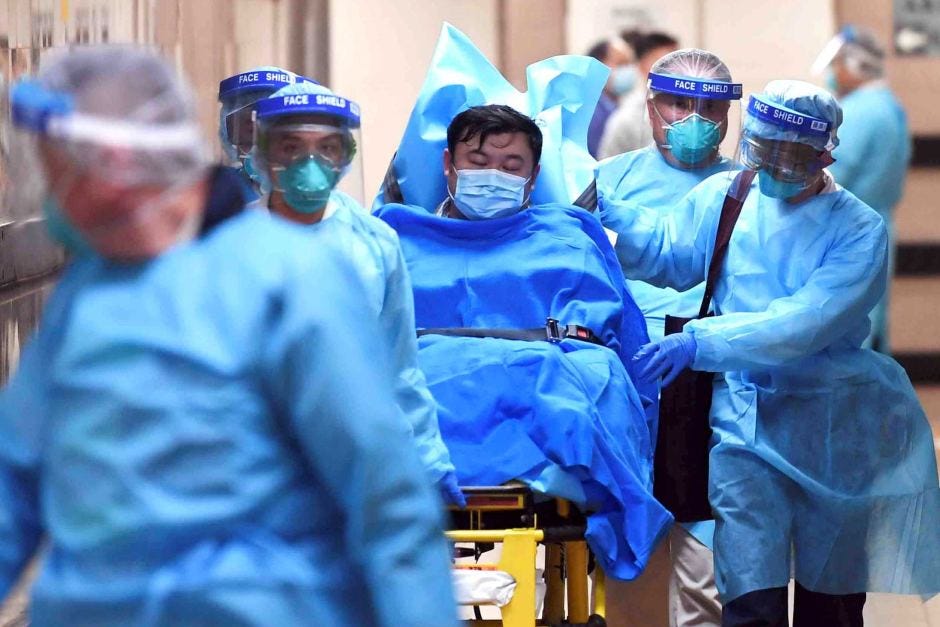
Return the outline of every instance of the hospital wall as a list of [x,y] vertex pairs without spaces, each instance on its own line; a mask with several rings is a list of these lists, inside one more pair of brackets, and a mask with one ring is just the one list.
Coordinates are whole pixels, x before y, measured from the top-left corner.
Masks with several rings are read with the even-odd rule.
[[[199,117],[206,131],[208,148],[218,155],[216,86],[222,77],[259,64],[281,65],[317,78],[362,104],[366,197],[376,190],[395,148],[422,81],[441,25],[446,20],[466,32],[521,90],[526,64],[555,54],[584,52],[594,41],[632,26],[662,29],[677,35],[682,44],[711,48],[726,60],[746,92],[758,90],[767,80],[777,77],[816,79],[807,70],[818,49],[838,25],[850,21],[872,26],[888,41],[892,32],[891,0],[791,0],[787,2],[743,0],[673,0],[669,3],[645,0],[0,0],[0,68],[5,82],[36,69],[54,49],[103,41],[144,43],[162,50],[194,84]],[[39,211],[18,200],[0,172],[0,323],[0,348],[14,357],[35,314],[11,313],[14,300],[40,288],[63,259],[61,252],[43,239],[41,223],[25,220]],[[910,115],[913,131],[922,138],[940,137],[940,116],[935,114],[936,93],[940,93],[940,58],[893,56],[889,58],[889,74]],[[932,314],[938,304],[925,298],[933,280],[919,276],[898,279],[893,332],[901,351],[940,351],[940,318]],[[932,210],[940,193],[938,170],[920,165],[914,169],[897,219],[901,242],[940,243],[940,221]],[[0,123],[0,132],[8,149],[11,144],[7,126]],[[0,379],[7,372],[9,357],[0,356]],[[734,129],[725,146],[734,146]]]

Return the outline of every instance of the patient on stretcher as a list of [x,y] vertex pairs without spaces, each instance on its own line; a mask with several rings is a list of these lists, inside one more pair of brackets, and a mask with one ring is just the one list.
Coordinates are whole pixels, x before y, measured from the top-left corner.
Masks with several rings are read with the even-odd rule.
[[672,518],[652,496],[652,464],[655,433],[656,390],[634,384],[628,360],[647,339],[642,316],[626,290],[622,272],[600,222],[583,209],[563,204],[529,205],[528,200],[537,178],[542,134],[531,119],[505,106],[482,106],[459,113],[449,127],[444,163],[448,195],[435,210],[395,203],[384,206],[376,214],[397,230],[413,284],[419,340],[419,362],[438,405],[441,432],[450,450],[461,485],[497,485],[517,478],[546,494],[567,498],[589,513],[586,538],[608,575],[632,580],[641,570]]

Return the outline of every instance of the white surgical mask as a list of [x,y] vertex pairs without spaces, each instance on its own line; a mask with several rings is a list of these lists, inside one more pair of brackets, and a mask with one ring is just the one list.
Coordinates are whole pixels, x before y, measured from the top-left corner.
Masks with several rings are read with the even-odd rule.
[[456,171],[457,177],[456,190],[450,197],[462,214],[471,220],[482,220],[509,216],[519,212],[526,203],[525,188],[530,179],[506,173],[496,169],[464,169]]
[[631,91],[637,82],[638,72],[635,64],[616,66],[612,71],[611,76],[611,88],[616,95],[621,96]]

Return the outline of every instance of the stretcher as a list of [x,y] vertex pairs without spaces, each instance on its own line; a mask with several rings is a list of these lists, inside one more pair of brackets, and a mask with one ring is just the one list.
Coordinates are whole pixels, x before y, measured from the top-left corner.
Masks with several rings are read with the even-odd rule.
[[[523,483],[512,482],[503,486],[462,488],[467,501],[466,509],[450,509],[452,528],[446,534],[453,543],[472,543],[473,547],[455,547],[456,557],[480,556],[498,544],[502,544],[502,553],[496,568],[512,577],[515,586],[509,601],[500,608],[501,620],[483,620],[478,613],[468,624],[474,627],[502,625],[506,627],[564,626],[569,627],[605,627],[606,578],[599,565],[595,565],[584,537],[586,526],[585,516],[565,499],[549,498],[542,500]],[[539,544],[545,545],[546,551],[544,575],[546,591],[541,619],[537,615],[537,549]],[[589,597],[589,578],[593,569],[593,614]]]

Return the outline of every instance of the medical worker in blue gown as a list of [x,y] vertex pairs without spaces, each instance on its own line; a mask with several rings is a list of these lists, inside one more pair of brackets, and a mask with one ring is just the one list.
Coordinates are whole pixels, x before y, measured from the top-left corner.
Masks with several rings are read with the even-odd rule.
[[844,120],[839,132],[840,144],[833,152],[835,162],[828,169],[837,182],[879,213],[885,222],[889,238],[889,280],[884,296],[870,314],[872,329],[867,342],[870,347],[881,352],[890,353],[890,337],[888,320],[891,282],[896,248],[896,233],[894,210],[901,198],[911,155],[911,139],[906,113],[885,78],[885,51],[874,34],[863,27],[847,25],[827,44],[814,64],[813,71],[824,76],[827,86],[840,99]]
[[343,250],[287,223],[256,212],[221,212],[233,216],[212,225],[205,218],[210,207],[245,205],[231,172],[207,168],[190,94],[167,63],[149,53],[124,46],[79,48],[45,62],[37,80],[15,86],[11,96],[16,124],[34,140],[37,152],[20,151],[17,157],[35,162],[31,183],[41,183],[53,232],[65,245],[86,249],[65,270],[48,303],[36,338],[24,349],[17,372],[0,397],[0,589],[6,594],[45,537],[41,572],[31,592],[31,624],[40,626],[319,625],[456,625],[439,504],[395,407],[381,336],[363,294],[349,288],[358,274]]
[[218,97],[220,105],[218,135],[227,165],[240,174],[242,181],[250,192],[256,196],[261,192],[261,179],[250,157],[254,139],[254,125],[253,114],[258,101],[267,97],[287,85],[297,82],[314,82],[289,71],[273,66],[261,66],[223,79],[219,84]]
[[[715,538],[716,580],[724,604],[723,625],[787,625],[787,581],[796,579],[795,625],[861,625],[865,591],[930,594],[940,591],[940,492],[930,429],[906,374],[892,359],[860,347],[871,327],[867,315],[884,292],[888,237],[880,215],[837,184],[824,169],[831,159],[843,113],[834,97],[818,87],[798,81],[774,81],[749,101],[740,143],[741,162],[758,171],[735,226],[714,298],[717,316],[688,323],[685,330],[644,347],[635,356],[643,376],[669,381],[685,367],[716,373],[711,419],[714,432],[710,461],[710,500],[717,522]],[[626,201],[604,200],[608,226],[617,232],[617,255],[630,277],[683,290],[702,281],[711,256],[720,211],[732,177],[722,172],[701,183],[667,214]]]
[[334,94],[326,88],[311,82],[298,82],[280,90],[270,97],[257,103],[258,146],[252,159],[258,163],[264,185],[273,191],[260,200],[259,205],[288,220],[309,226],[310,232],[320,232],[348,254],[359,271],[369,304],[391,349],[395,377],[395,398],[413,431],[421,458],[446,501],[461,506],[465,504],[448,451],[440,435],[436,405],[417,362],[413,296],[407,269],[395,232],[381,220],[370,215],[348,194],[336,188],[345,177],[349,189],[361,191],[361,165],[356,158],[358,154],[359,108],[354,102]]
[[[647,106],[654,144],[601,162],[596,171],[598,203],[603,206],[605,200],[634,202],[665,213],[696,185],[713,174],[734,169],[734,162],[719,153],[719,146],[727,133],[731,103],[741,98],[741,85],[733,83],[729,68],[715,54],[699,49],[683,49],[666,54],[653,65],[650,73]],[[713,556],[711,550],[714,524],[711,520],[673,526],[669,543],[671,562],[669,615],[671,627],[719,625],[721,608],[714,582]],[[643,313],[651,341],[662,340],[666,315],[689,318],[697,316],[704,292],[704,282],[683,292],[654,286],[640,280],[632,280],[628,282],[630,292]],[[610,214],[601,211],[602,224]],[[682,460],[668,460],[678,465]],[[615,594],[611,603],[619,602]]]

